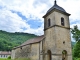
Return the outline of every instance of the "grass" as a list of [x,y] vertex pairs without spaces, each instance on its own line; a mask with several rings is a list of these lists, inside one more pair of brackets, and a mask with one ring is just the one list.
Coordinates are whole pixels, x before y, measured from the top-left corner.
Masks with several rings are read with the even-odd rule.
[[12,60],[10,59],[4,58],[0,58],[0,60]]
[[30,58],[17,58],[19,59],[14,59],[17,60],[30,60]]

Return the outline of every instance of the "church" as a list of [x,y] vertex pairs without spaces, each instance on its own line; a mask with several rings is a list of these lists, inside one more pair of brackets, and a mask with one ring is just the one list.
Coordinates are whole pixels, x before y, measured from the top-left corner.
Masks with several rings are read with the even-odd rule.
[[30,58],[30,60],[72,60],[72,51],[71,42],[70,31],[70,27],[69,18],[70,14],[66,12],[63,8],[58,5],[57,6],[57,1],[55,0],[54,3],[54,4],[46,13],[43,17],[44,19],[44,35],[40,36],[37,37],[29,40],[25,42],[21,45],[13,48],[12,51],[11,57],[12,59],[23,58]]

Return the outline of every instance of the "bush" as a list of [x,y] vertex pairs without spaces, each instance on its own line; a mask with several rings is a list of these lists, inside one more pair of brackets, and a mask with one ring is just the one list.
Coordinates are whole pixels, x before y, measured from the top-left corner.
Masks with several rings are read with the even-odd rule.
[[11,56],[9,56],[8,59],[11,59]]
[[75,58],[72,60],[80,60],[80,58]]

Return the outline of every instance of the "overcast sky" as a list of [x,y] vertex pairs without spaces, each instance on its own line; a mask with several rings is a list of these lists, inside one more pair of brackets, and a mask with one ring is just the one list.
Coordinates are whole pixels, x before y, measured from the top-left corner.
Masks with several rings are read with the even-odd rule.
[[[54,4],[54,0],[0,0],[0,30],[3,30],[9,32],[23,32],[39,35],[43,35],[44,33],[43,31],[44,27],[44,19],[42,18],[43,14],[44,16],[45,14],[49,8],[51,8]],[[57,4],[65,9],[66,11],[67,12],[71,14],[70,19],[70,23],[71,29],[74,25],[78,25],[79,29],[80,27],[80,0],[57,0]]]

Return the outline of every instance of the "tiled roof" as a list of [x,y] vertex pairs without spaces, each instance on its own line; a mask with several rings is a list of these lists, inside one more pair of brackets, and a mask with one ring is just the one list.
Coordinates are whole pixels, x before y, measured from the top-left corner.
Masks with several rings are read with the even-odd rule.
[[11,55],[11,52],[4,51],[0,51],[0,55]]
[[46,15],[43,16],[43,19],[45,17],[53,11],[55,11],[55,10],[63,13],[69,16],[70,14],[66,12],[63,8],[58,5],[57,4],[56,0],[54,1],[54,5],[47,11]]
[[28,44],[36,43],[41,41],[44,37],[45,36],[38,36],[38,37],[31,39],[23,43],[21,46]]
[[57,5],[56,0],[54,2],[54,6],[53,6],[46,12],[48,13],[55,9],[59,10],[66,13],[66,11],[61,7]]
[[61,7],[56,4],[50,8],[47,12],[48,13],[55,9],[59,10],[66,13],[66,11]]
[[42,36],[40,36],[33,38],[29,40],[28,40],[19,46],[15,47],[14,48],[14,49],[19,47],[24,46],[30,44],[37,43],[43,40],[44,36],[43,34]]

